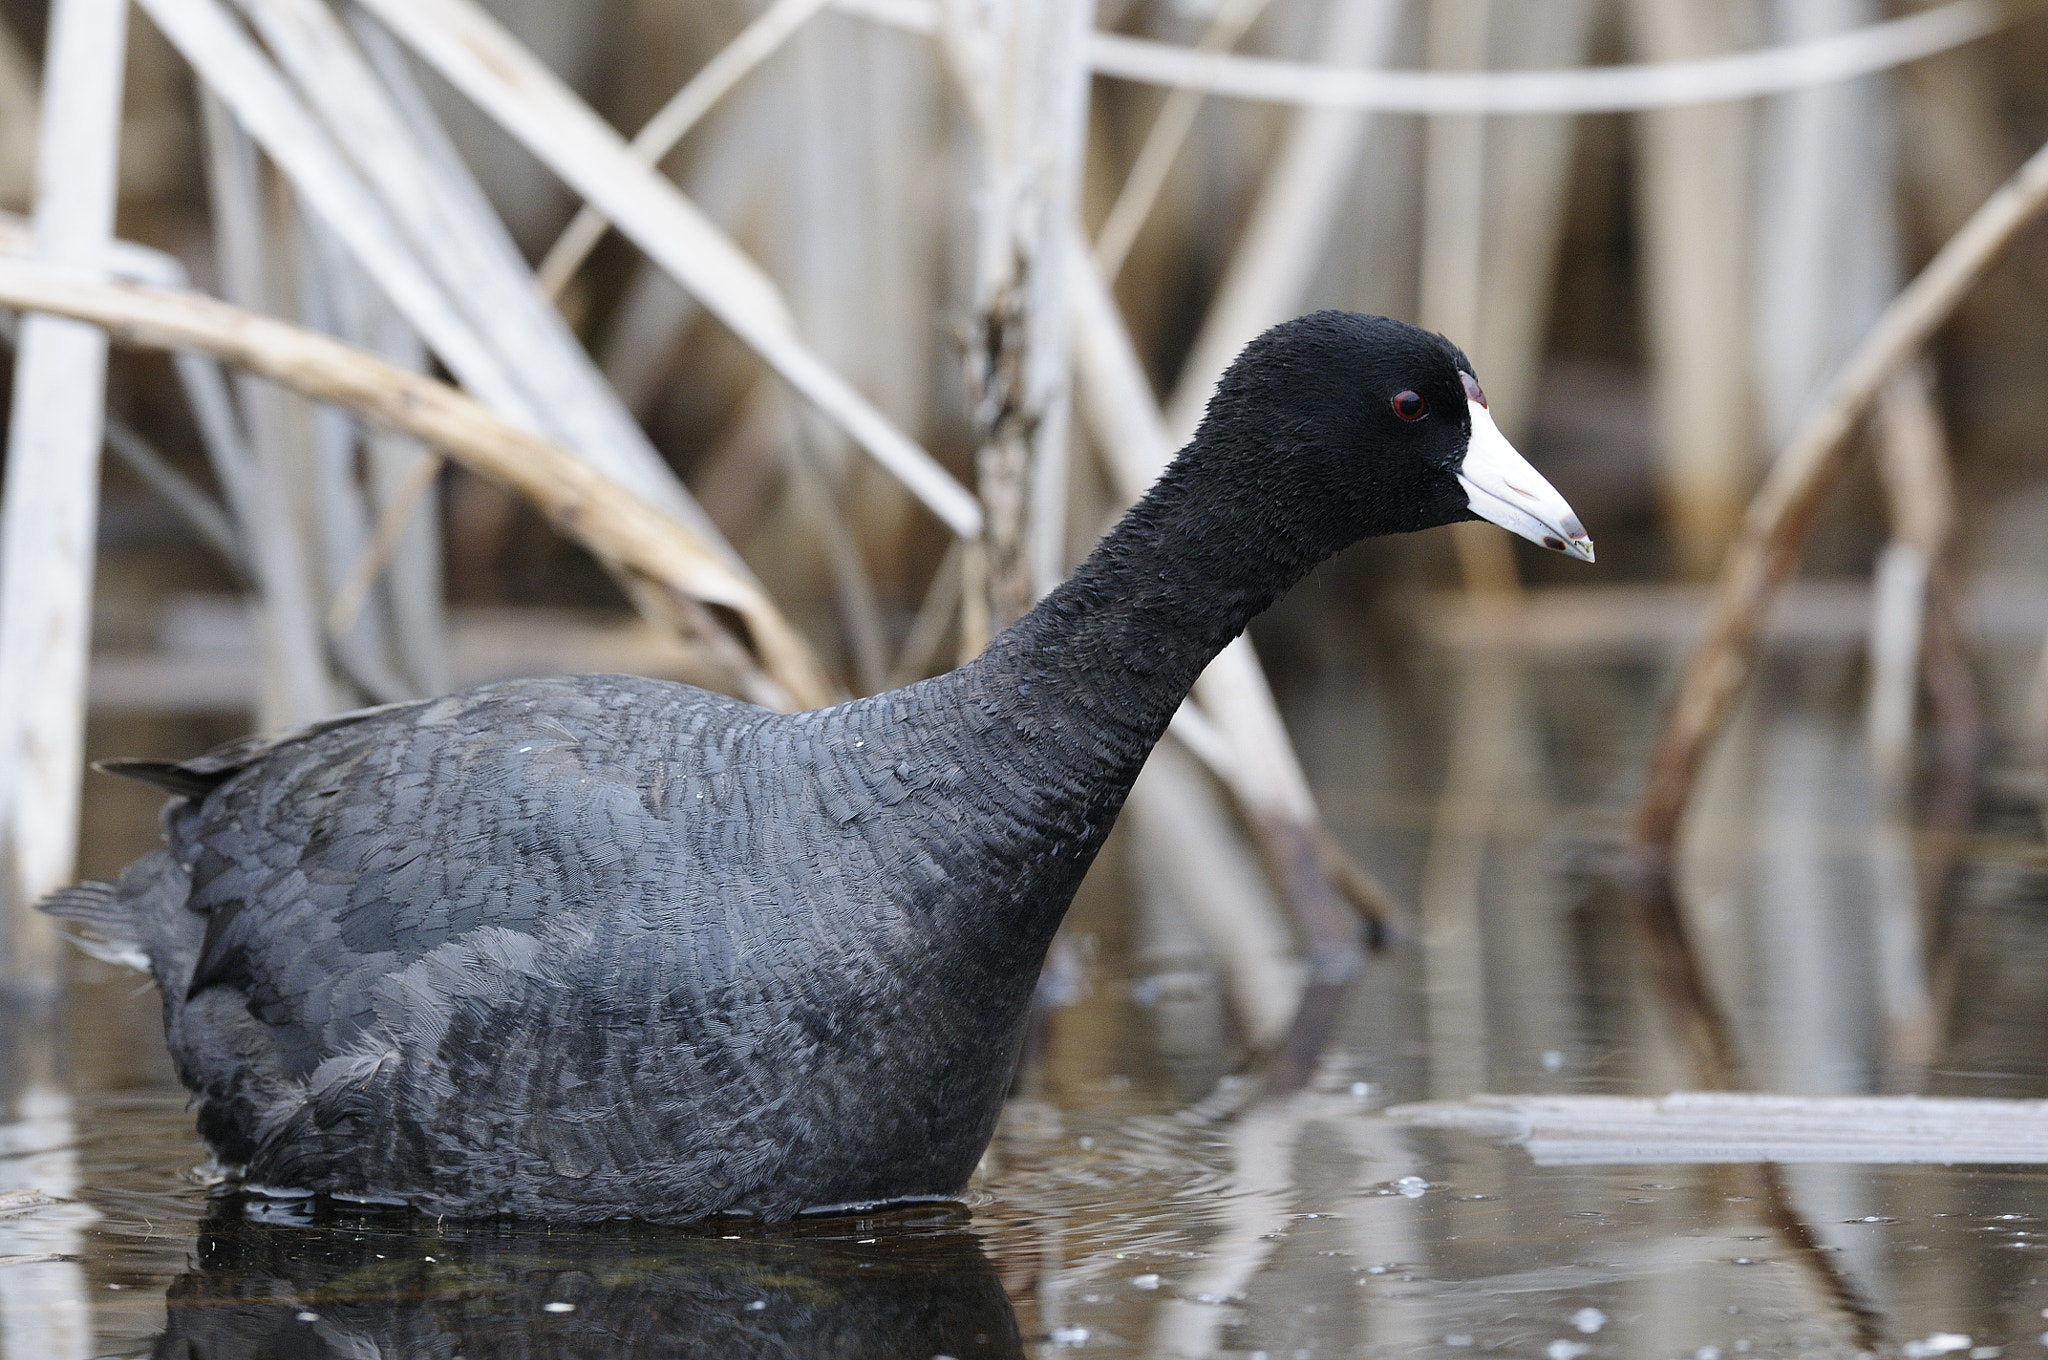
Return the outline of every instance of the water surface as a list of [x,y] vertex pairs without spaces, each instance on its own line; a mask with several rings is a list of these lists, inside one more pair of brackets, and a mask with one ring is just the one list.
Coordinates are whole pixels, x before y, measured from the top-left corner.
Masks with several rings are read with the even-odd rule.
[[[163,1055],[153,996],[117,970],[84,960],[60,1025],[14,1023],[7,1036],[0,1181],[0,1349],[9,1360],[98,1356],[1051,1356],[1669,1356],[2048,1355],[2048,1167],[1536,1165],[1518,1148],[1382,1118],[1386,1106],[1481,1091],[1663,1093],[1687,1078],[1636,960],[1609,874],[1666,658],[1460,664],[1457,654],[1367,647],[1326,661],[1288,706],[1337,831],[1418,910],[1418,922],[1358,985],[1310,1090],[1280,1103],[1255,1100],[1224,950],[1176,920],[1173,903],[1104,873],[1090,883],[1067,931],[1060,997],[968,1203],[767,1229],[742,1221],[677,1232],[625,1224],[571,1232],[425,1221],[334,1206],[234,1200],[216,1188]],[[1873,849],[1852,647],[1779,658],[1734,733],[1703,796],[1688,898],[1758,1088],[1814,1095],[1877,1089],[1882,1031],[1868,986]],[[1946,901],[1955,957],[1949,1036],[1920,1089],[1958,1095],[2047,1096],[2048,868],[2033,807],[1994,791],[1980,805]],[[148,799],[102,783],[93,790],[88,870],[104,872],[148,845]],[[135,749],[136,732],[99,730],[97,747]]]

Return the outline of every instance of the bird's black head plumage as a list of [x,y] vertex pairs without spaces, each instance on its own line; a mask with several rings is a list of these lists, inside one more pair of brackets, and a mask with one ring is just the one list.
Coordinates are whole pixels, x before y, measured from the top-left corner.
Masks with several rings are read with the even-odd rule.
[[1456,475],[1471,434],[1466,381],[1472,363],[1457,346],[1436,333],[1390,318],[1330,310],[1316,312],[1274,327],[1247,346],[1219,383],[1188,458],[1228,477],[1246,497],[1262,497],[1303,551],[1319,559],[1363,537],[1412,531],[1473,518]]

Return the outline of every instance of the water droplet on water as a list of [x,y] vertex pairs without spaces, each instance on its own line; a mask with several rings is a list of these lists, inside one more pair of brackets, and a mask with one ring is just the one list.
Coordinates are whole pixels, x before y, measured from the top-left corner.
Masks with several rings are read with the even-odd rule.
[[1429,1183],[1422,1177],[1411,1175],[1402,1177],[1394,1182],[1394,1186],[1401,1195],[1412,1199],[1421,1197],[1429,1187]]
[[1572,1315],[1571,1322],[1583,1334],[1594,1334],[1601,1330],[1608,1318],[1604,1312],[1597,1308],[1588,1306],[1582,1308]]
[[1161,1277],[1155,1273],[1145,1273],[1134,1277],[1131,1282],[1133,1287],[1143,1290],[1157,1290],[1161,1285]]
[[1051,1339],[1056,1345],[1071,1346],[1079,1346],[1086,1343],[1090,1335],[1088,1327],[1075,1325],[1066,1325],[1052,1328],[1050,1334]]
[[553,1301],[545,1304],[542,1310],[548,1313],[563,1314],[575,1311],[576,1306],[572,1303],[559,1301]]
[[1546,1348],[1545,1354],[1548,1360],[1576,1360],[1590,1352],[1590,1346],[1585,1343],[1566,1339],[1558,1339],[1550,1342]]

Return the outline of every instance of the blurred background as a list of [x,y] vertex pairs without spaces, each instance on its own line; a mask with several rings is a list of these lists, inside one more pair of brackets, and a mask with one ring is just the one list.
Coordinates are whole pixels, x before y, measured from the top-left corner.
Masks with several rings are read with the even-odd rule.
[[[334,407],[205,361],[117,346],[100,402],[8,383],[8,602],[91,587],[65,615],[90,645],[83,682],[18,640],[0,675],[14,747],[77,723],[84,756],[187,756],[243,733],[511,675],[628,670],[789,704],[876,692],[956,665],[1078,559],[1188,434],[1223,363],[1264,326],[1320,306],[1384,313],[1442,330],[1471,354],[1501,428],[1574,505],[1601,550],[1589,568],[1480,525],[1358,545],[1292,592],[1209,677],[1157,755],[1046,969],[1039,1030],[995,1164],[998,1223],[1076,1212],[1060,1119],[1132,1143],[1118,1195],[1145,1189],[1151,1136],[1125,1118],[1186,1107],[1261,1060],[1361,1105],[1493,1090],[1658,1092],[1696,1082],[1682,1028],[1654,991],[1619,872],[1654,735],[1752,494],[1901,289],[2048,137],[2048,21],[2026,5],[1867,0],[891,0],[489,0],[485,3],[151,0],[73,44],[74,84],[54,80],[57,4],[0,0],[0,254],[33,256],[39,108],[118,113],[113,138],[80,132],[42,193],[82,198],[88,250],[94,176],[116,188],[114,275],[208,293],[450,380],[657,506],[797,630],[816,668],[780,664],[726,607],[651,605],[600,538],[559,530],[535,499]],[[2042,810],[2048,726],[2048,226],[2023,229],[1856,430],[1741,702],[1692,793],[1675,877],[1683,920],[1755,1089],[2045,1094]],[[23,900],[70,875],[71,832],[38,811],[77,805],[76,872],[104,877],[153,845],[156,793],[10,758],[7,839],[14,990],[61,1001],[55,1023],[15,1021],[10,1089],[141,1110],[138,1140],[179,1122],[117,1101],[174,1086],[149,994],[115,966],[60,951]],[[25,549],[24,429],[106,448],[92,552]],[[1532,101],[1504,83],[1333,86],[1305,67],[1489,74],[1656,64],[1631,93],[1562,75]],[[1016,1266],[1002,1266],[1028,1335],[1053,1337],[1077,1288]],[[511,77],[436,40],[480,31],[529,55],[560,84]],[[1164,1318],[1157,1353],[1202,1353],[1226,1333]],[[623,146],[654,119],[643,152],[682,197],[636,181]],[[1273,1155],[1297,1177],[1316,1143],[1297,1122]],[[830,379],[800,379],[773,336],[792,336]],[[571,223],[593,192],[620,229]],[[1879,1193],[1832,1184],[1830,1212]],[[147,1309],[99,1335],[145,1335]]]

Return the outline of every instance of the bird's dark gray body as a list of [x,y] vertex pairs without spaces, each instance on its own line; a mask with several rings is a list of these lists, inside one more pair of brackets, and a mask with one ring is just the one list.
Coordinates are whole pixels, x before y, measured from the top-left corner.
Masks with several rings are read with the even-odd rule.
[[1055,911],[1033,910],[1049,888],[1063,907],[1121,803],[992,778],[987,755],[1018,739],[1014,712],[950,678],[811,713],[783,716],[685,686],[614,675],[500,683],[430,702],[381,709],[185,767],[226,781],[166,810],[167,847],[132,866],[118,887],[164,996],[167,1034],[182,1077],[203,1099],[201,1130],[256,1183],[406,1200],[429,1212],[466,1216],[504,1211],[562,1221],[614,1216],[683,1220],[726,1209],[782,1217],[807,1208],[959,1191],[990,1136]]
[[[783,1218],[807,1209],[959,1192],[992,1134],[1043,953],[1150,750],[1202,668],[1249,621],[1316,564],[1358,538],[1472,518],[1465,479],[1482,400],[1456,347],[1398,322],[1323,312],[1269,332],[1232,366],[1198,438],[1073,576],[965,667],[908,688],[809,713],[782,716],[685,686],[614,676],[506,682],[427,702],[368,711],[178,764],[129,763],[124,770],[181,794],[165,811],[166,844],[113,883],[65,889],[47,905],[125,956],[145,959],[163,993],[168,1042],[212,1144],[258,1185],[401,1200],[435,1214],[688,1220],[727,1210]],[[1509,449],[1514,496],[1555,492]],[[1542,528],[1584,543],[1567,506]]]

